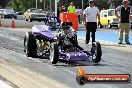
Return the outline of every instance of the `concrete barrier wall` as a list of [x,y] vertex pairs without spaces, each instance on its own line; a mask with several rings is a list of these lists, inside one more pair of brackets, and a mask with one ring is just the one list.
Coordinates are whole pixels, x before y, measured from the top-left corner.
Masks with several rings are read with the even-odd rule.
[[43,21],[41,22],[36,21],[30,22],[23,20],[9,19],[1,19],[2,28],[3,27],[11,27],[12,21],[14,21],[16,27],[19,28],[32,28],[32,26],[37,25],[44,25],[44,22]]
[[17,20],[24,20],[24,16],[22,15],[17,15]]

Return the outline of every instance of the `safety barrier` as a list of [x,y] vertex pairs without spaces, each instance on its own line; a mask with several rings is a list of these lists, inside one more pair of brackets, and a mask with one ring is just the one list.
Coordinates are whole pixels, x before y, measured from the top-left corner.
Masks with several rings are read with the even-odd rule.
[[72,27],[76,32],[78,29],[78,14],[76,13],[60,13],[60,18],[61,22],[72,22],[73,26]]

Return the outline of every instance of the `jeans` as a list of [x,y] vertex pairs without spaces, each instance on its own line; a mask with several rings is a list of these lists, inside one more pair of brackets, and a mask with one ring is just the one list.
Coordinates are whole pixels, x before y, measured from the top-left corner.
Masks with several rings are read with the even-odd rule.
[[86,25],[86,41],[89,42],[90,38],[90,34],[91,32],[92,42],[95,42],[95,34],[97,27],[97,23],[95,22],[87,22]]

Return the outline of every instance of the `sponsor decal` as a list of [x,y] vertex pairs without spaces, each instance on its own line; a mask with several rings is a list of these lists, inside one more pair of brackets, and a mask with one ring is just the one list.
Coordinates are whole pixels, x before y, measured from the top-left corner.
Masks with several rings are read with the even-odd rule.
[[89,84],[90,83],[102,83],[100,84],[105,83],[109,83],[112,84],[110,83],[119,84],[126,83],[130,83],[131,79],[131,76],[128,74],[87,74],[83,68],[81,67],[79,67],[76,78],[76,80],[79,85],[83,85],[87,83]]

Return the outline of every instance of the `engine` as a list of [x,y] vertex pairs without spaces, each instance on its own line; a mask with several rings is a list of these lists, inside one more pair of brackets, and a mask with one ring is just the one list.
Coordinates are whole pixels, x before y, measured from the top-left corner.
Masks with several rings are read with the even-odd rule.
[[[44,38],[40,36],[35,36],[36,45],[38,52],[39,50],[39,55],[42,54],[40,55],[45,54],[45,55],[48,54],[50,46],[49,47],[50,44],[51,43]],[[41,54],[41,52],[42,52],[42,53]]]
[[63,50],[71,49],[74,50],[72,49],[76,46],[77,42],[77,39],[76,32],[74,32],[72,28],[68,25],[64,25],[61,27],[62,28],[58,30],[58,36],[59,46],[62,46]]
[[75,37],[76,33],[70,29],[66,30],[62,29],[61,31],[60,29],[59,36],[61,39],[62,39],[64,44],[67,45],[73,45],[73,40],[74,42],[76,35]]

